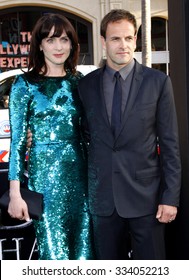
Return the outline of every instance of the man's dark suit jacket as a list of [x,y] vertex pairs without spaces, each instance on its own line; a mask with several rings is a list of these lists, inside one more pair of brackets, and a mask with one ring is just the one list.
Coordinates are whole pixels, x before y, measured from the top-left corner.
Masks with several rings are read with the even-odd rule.
[[[158,204],[163,204],[177,206],[179,205],[179,199],[181,179],[181,169],[179,147],[177,122],[172,85],[169,77],[160,71],[143,66],[136,61],[134,73],[128,100],[122,120],[120,132],[118,137],[114,139],[108,119],[103,91],[103,68],[98,69],[90,73],[80,80],[79,87],[79,92],[86,116],[90,138],[90,142],[88,146],[88,155],[89,201],[91,213],[96,215],[107,216],[112,214],[115,208],[120,216],[127,218],[138,217],[156,213]],[[160,150],[160,157],[157,152],[157,137],[159,138]]]

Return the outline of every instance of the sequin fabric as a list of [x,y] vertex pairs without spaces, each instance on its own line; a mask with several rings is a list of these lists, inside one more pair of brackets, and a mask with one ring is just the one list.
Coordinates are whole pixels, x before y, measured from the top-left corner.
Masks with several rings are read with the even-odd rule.
[[29,178],[28,185],[30,189],[43,193],[44,197],[44,212],[42,218],[38,221],[34,221],[34,226],[36,231],[39,259],[48,260],[78,260],[93,259],[91,224],[88,208],[87,193],[87,176],[85,152],[80,130],[80,122],[81,108],[76,89],[78,81],[81,77],[81,73],[76,75],[67,74],[65,77],[39,77],[34,79],[26,74],[18,75],[13,83],[10,96],[10,121],[12,137],[9,164],[9,180],[23,180],[27,130],[28,126],[32,132],[32,145],[30,149],[29,164],[28,162]]

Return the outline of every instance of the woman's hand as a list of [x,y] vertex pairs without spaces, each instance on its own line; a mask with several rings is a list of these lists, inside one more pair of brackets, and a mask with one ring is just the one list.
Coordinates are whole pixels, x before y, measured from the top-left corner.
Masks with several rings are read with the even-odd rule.
[[30,221],[29,213],[28,212],[28,208],[26,202],[22,199],[20,191],[20,182],[15,180],[11,181],[10,182],[10,200],[8,208],[8,212],[11,217],[16,219]]
[[30,129],[28,129],[27,132],[27,148],[30,148],[32,144],[32,134]]
[[28,211],[28,208],[26,202],[22,199],[21,195],[20,197],[15,197],[10,199],[9,207],[8,208],[8,212],[11,217],[14,218],[21,220],[24,220],[29,221],[30,219]]

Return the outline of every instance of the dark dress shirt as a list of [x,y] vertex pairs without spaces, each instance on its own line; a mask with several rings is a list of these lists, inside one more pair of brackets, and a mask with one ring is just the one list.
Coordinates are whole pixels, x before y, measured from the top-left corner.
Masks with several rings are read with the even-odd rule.
[[[112,106],[113,96],[115,84],[116,79],[115,79],[114,75],[116,71],[108,66],[109,65],[106,65],[103,76],[103,89],[107,111],[108,117],[111,124],[111,116]],[[135,63],[133,59],[129,64],[124,67],[119,71],[121,76],[122,94],[122,115],[124,111],[127,101],[129,94],[130,89],[133,75],[133,71]]]

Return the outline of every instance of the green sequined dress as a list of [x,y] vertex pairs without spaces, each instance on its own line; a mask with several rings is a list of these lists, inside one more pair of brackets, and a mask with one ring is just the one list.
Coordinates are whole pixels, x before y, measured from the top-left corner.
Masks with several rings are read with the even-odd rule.
[[26,149],[26,142],[27,128],[29,127],[32,132],[32,145],[30,149],[30,153],[28,167],[29,172],[28,187],[44,194],[44,212],[42,218],[38,221],[34,220],[34,226],[36,231],[39,259],[50,260],[64,260],[93,259],[93,256],[90,218],[88,210],[87,195],[87,177],[85,152],[80,129],[80,117],[82,112],[79,99],[77,93],[77,87],[78,81],[81,77],[81,74],[73,75],[68,73],[65,77],[39,77],[34,79],[29,75],[25,73],[17,76],[12,86],[10,97],[10,106],[11,144],[9,164],[9,180],[18,180],[22,181],[24,170],[24,161]]

